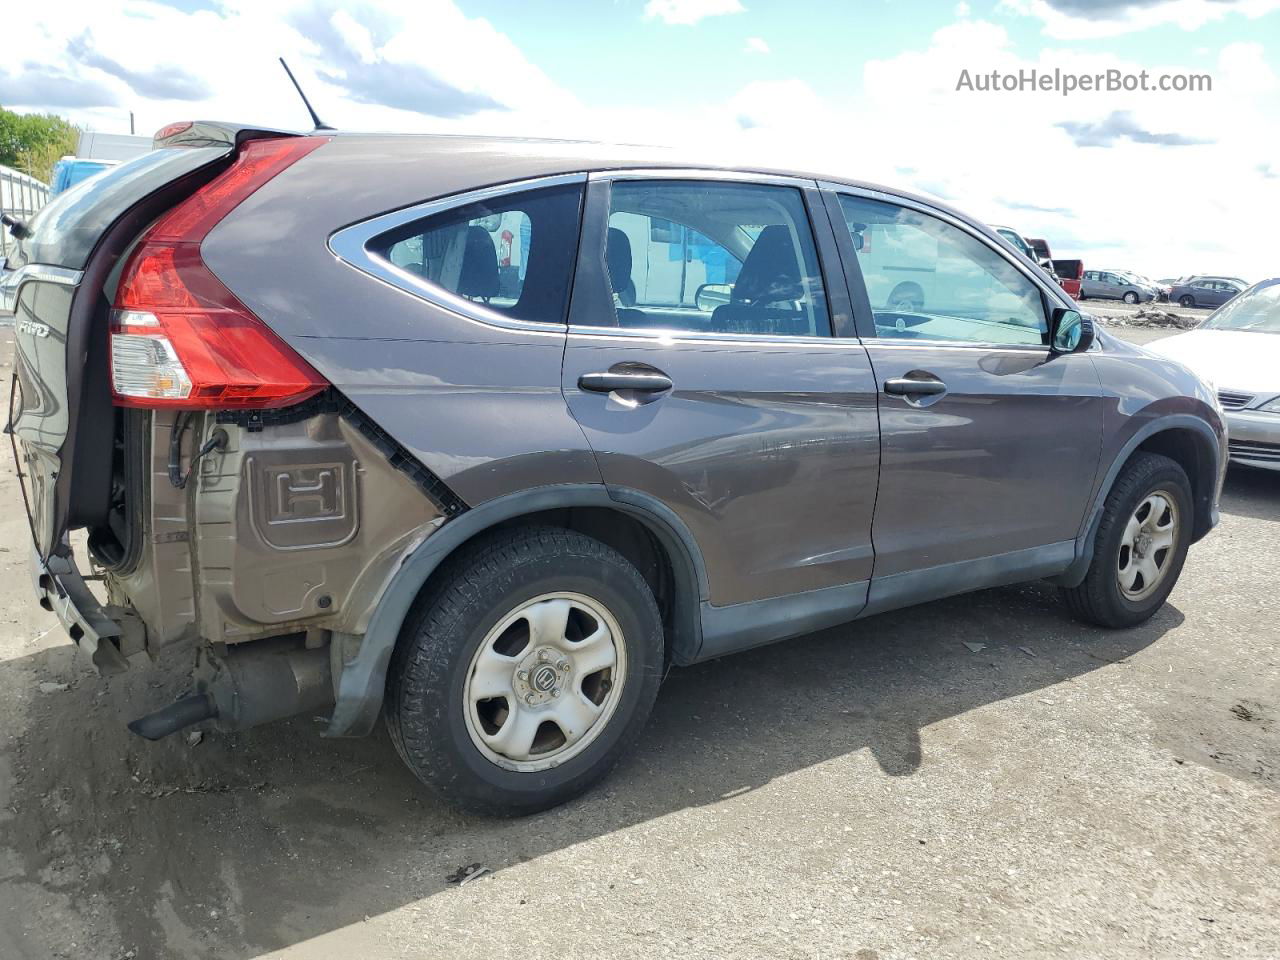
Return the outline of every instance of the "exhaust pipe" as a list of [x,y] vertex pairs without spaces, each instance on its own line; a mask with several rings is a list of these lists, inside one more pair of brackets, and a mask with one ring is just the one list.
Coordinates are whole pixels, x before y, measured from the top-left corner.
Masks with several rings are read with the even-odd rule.
[[201,721],[215,719],[218,728],[235,732],[303,713],[325,709],[334,702],[329,651],[327,647],[307,649],[300,637],[284,637],[252,642],[241,647],[199,648],[194,676],[196,692],[128,724],[130,730],[150,740],[160,739]]
[[133,732],[153,742],[191,725],[217,716],[217,709],[213,699],[209,694],[204,693],[186,696],[161,709],[128,723],[128,728]]

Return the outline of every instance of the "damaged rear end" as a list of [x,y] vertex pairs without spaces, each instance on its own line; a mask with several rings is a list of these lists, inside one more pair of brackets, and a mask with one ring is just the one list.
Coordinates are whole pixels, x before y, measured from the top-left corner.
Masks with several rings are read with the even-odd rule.
[[231,729],[329,706],[346,645],[357,641],[397,564],[447,513],[403,470],[385,435],[236,297],[207,267],[200,248],[208,232],[257,189],[326,144],[329,139],[203,124],[163,130],[156,150],[61,195],[28,224],[0,280],[0,309],[14,314],[16,352],[9,422],[31,528],[32,567],[38,596],[105,673],[127,669],[131,661],[177,643],[196,648],[193,694],[130,725],[152,739],[210,717]]

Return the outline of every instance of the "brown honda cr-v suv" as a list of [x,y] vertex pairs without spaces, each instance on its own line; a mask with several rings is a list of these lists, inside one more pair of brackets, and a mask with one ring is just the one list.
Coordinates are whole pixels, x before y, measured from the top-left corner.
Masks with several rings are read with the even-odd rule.
[[[1224,455],[1223,419],[1214,394],[1184,368],[1093,330],[1059,288],[988,229],[952,209],[892,188],[807,174],[712,168],[596,145],[472,138],[295,134],[198,122],[164,128],[153,151],[60,195],[25,225],[0,280],[0,307],[15,314],[17,357],[10,418],[24,480],[38,596],[103,671],[118,671],[169,644],[192,650],[193,692],[173,704],[140,704],[132,729],[154,739],[200,721],[237,729],[306,711],[327,716],[326,736],[367,735],[381,715],[414,774],[456,803],[491,813],[529,812],[572,797],[602,776],[641,731],[667,664],[683,665],[962,591],[1046,577],[1059,584],[1073,615],[1110,628],[1142,623],[1166,600],[1190,546],[1215,526]],[[105,589],[85,587],[90,566]]]

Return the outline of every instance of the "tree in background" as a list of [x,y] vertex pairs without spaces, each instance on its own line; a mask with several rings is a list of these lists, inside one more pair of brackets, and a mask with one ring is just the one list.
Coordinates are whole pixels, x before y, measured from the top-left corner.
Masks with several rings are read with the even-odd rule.
[[80,129],[64,118],[51,114],[19,114],[0,107],[0,164],[13,167],[46,183],[50,181],[53,166],[62,156],[73,155],[77,148]]

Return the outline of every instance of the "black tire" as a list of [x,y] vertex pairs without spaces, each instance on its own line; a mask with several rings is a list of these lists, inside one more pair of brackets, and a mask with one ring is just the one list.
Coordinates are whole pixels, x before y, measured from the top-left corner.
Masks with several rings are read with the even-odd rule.
[[[424,593],[406,621],[389,670],[384,713],[393,744],[411,771],[438,795],[461,808],[493,816],[529,814],[565,802],[599,781],[636,740],[655,701],[664,662],[662,621],[654,596],[638,570],[613,548],[582,534],[555,527],[530,527],[494,533],[463,549]],[[506,769],[481,753],[468,731],[464,692],[474,654],[491,629],[523,603],[555,591],[581,594],[602,605],[615,619],[625,638],[625,678],[614,709],[597,736],[579,753],[550,769],[527,771]]]
[[[1161,455],[1140,453],[1133,456],[1121,471],[1106,499],[1095,541],[1092,562],[1084,580],[1079,586],[1060,590],[1072,616],[1085,622],[1108,628],[1129,628],[1145,622],[1161,607],[1176,584],[1186,557],[1193,521],[1191,487],[1185,471],[1174,461]],[[1180,524],[1163,577],[1154,593],[1137,602],[1124,595],[1118,581],[1117,571],[1126,524],[1145,499],[1157,490],[1166,491],[1176,499]]]
[[1132,291],[1126,291],[1123,297],[1124,302],[1131,305],[1137,304],[1139,301],[1139,295]]
[[1193,297],[1189,295],[1184,295],[1179,298],[1179,305],[1184,308],[1193,308],[1195,305],[1195,301]]

